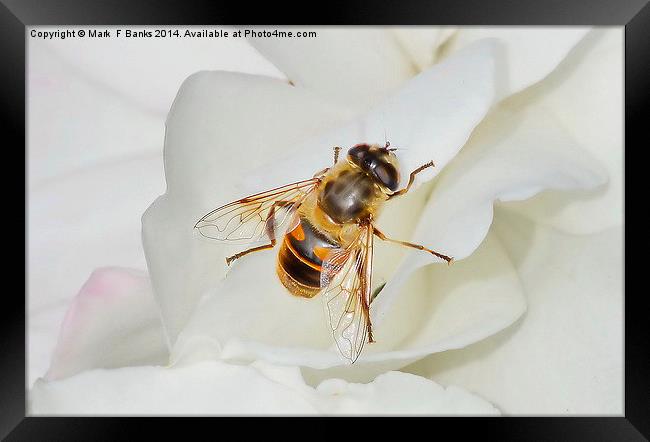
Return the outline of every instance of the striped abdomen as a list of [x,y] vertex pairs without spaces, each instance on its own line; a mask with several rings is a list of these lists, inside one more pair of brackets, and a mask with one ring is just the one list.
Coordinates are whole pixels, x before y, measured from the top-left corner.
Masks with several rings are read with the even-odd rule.
[[279,253],[277,269],[278,276],[285,287],[294,295],[310,298],[317,294],[320,290],[320,278],[323,260],[331,249],[340,247],[324,235],[316,230],[306,218],[300,217],[297,226],[285,234]]

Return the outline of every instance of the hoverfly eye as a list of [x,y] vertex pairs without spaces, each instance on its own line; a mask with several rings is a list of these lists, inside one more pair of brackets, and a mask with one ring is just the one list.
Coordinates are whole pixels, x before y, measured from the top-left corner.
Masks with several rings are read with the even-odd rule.
[[399,175],[396,168],[391,165],[387,164],[381,164],[373,169],[374,174],[381,183],[391,190],[395,191],[397,189],[399,182]]
[[353,146],[348,152],[348,154],[352,157],[359,159],[363,158],[367,153],[369,146],[365,144],[360,144]]
[[381,182],[385,184],[389,182],[390,178],[388,173],[385,167],[381,166],[375,169],[375,173]]

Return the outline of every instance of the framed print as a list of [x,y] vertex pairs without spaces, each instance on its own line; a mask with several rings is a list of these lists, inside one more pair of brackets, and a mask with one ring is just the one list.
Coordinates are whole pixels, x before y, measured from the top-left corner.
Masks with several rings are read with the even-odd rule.
[[354,9],[338,22],[325,11],[315,25],[266,25],[279,11],[249,19],[211,4],[180,11],[164,2],[155,8],[66,2],[54,8],[32,2],[2,3],[3,97],[8,150],[24,162],[25,175],[9,181],[25,185],[25,303],[15,295],[3,329],[2,434],[13,440],[40,438],[87,438],[98,432],[117,437],[114,416],[367,416],[488,417],[475,425],[513,438],[639,440],[648,436],[644,301],[625,290],[627,237],[626,196],[634,187],[625,154],[640,138],[648,90],[648,5],[630,0],[618,5],[525,3],[486,8],[481,2],[414,3],[413,7]]

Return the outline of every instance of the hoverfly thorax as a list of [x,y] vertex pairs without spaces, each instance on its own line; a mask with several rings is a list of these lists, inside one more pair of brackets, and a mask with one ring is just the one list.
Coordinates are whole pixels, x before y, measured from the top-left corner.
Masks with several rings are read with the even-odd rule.
[[399,181],[398,161],[395,155],[387,148],[374,145],[358,144],[350,149],[345,159],[336,164],[324,179],[318,198],[318,206],[335,223],[341,225],[358,222],[366,217],[377,215],[381,205],[397,188]]

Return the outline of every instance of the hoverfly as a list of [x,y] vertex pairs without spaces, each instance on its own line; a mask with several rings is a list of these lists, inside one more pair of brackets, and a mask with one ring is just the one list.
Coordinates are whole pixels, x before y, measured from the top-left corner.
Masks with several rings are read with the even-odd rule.
[[320,293],[324,300],[333,338],[342,356],[353,363],[357,360],[366,342],[374,342],[370,314],[370,304],[374,298],[371,291],[373,248],[373,237],[428,252],[450,263],[452,258],[420,245],[389,238],[373,224],[384,202],[408,192],[417,173],[435,164],[431,161],[412,171],[405,189],[397,190],[400,180],[399,163],[393,149],[387,141],[385,146],[362,143],[350,148],[345,158],[339,161],[340,147],[334,147],[334,165],[317,173],[311,178],[249,196],[214,209],[199,220],[195,226],[203,236],[224,242],[252,244],[263,241],[262,245],[253,247],[226,258],[227,265],[249,253],[273,248],[281,240],[276,268],[279,279],[291,294],[309,299]]

